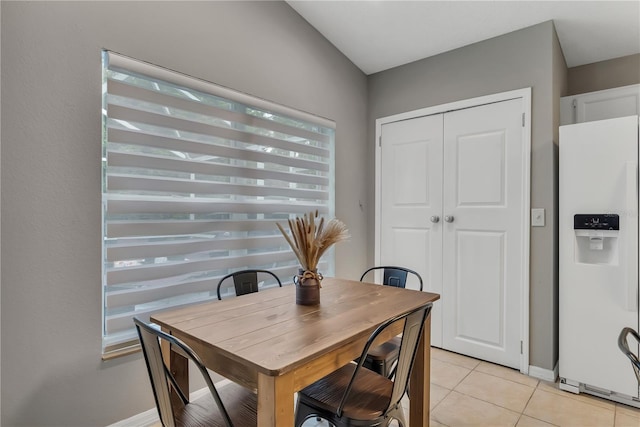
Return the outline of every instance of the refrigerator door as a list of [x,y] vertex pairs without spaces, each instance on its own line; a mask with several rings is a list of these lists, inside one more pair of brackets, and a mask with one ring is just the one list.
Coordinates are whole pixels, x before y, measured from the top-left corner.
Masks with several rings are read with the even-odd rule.
[[590,122],[560,127],[559,159],[560,163],[559,192],[559,371],[562,378],[590,386],[638,398],[638,384],[630,363],[618,348],[617,337],[624,327],[638,328],[638,116]]

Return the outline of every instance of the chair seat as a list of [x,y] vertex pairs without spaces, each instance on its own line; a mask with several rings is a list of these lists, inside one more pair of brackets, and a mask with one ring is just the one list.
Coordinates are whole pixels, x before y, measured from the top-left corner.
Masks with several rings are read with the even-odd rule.
[[[257,398],[255,394],[249,390],[234,383],[230,383],[218,389],[221,399],[228,412],[231,419],[234,425],[240,427],[251,427],[257,425],[256,412],[257,402]],[[174,405],[174,416],[177,427],[197,426],[227,427],[211,394],[207,393],[206,395],[184,406],[180,404]]]
[[386,377],[390,377],[392,375],[393,369],[398,358],[402,338],[397,336],[370,350],[365,359],[363,366]]
[[[356,420],[374,420],[380,418],[383,414],[380,408],[387,408],[392,391],[393,385],[392,381],[368,369],[361,369],[356,378],[344,408],[343,417]],[[350,363],[300,391],[299,398],[301,403],[333,413],[337,411],[340,401],[357,365]]]
[[401,337],[397,336],[370,350],[366,358],[370,358],[375,361],[381,361],[390,362],[396,360],[398,356],[401,343]]

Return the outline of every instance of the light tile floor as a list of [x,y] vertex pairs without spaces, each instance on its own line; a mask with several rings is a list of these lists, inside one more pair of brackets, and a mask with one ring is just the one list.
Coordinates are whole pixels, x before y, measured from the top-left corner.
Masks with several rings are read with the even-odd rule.
[[[558,389],[557,384],[542,381],[520,374],[518,371],[438,349],[433,347],[431,369],[431,426],[438,427],[479,426],[496,427],[500,426],[535,427],[565,426],[588,427],[640,427],[640,410],[621,404],[584,394],[575,395]],[[305,423],[305,427],[326,427],[326,423],[310,420]],[[405,398],[403,403],[407,416],[409,400]],[[629,366],[630,376],[634,374]]]

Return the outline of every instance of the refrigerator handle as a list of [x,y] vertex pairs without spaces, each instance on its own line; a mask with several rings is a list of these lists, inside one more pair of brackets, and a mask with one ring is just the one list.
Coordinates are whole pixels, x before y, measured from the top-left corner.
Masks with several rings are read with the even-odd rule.
[[627,280],[625,293],[626,301],[626,309],[629,311],[637,311],[638,271],[639,260],[638,257],[638,216],[637,162],[626,162],[626,214],[629,230],[627,242]]

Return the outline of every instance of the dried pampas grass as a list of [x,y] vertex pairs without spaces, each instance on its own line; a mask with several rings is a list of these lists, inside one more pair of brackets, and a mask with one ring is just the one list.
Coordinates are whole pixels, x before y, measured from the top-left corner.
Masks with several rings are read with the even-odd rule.
[[334,218],[325,223],[324,218],[320,218],[317,222],[318,214],[317,210],[304,215],[302,218],[296,217],[294,220],[288,219],[291,237],[279,223],[276,223],[280,231],[288,242],[299,261],[303,270],[314,272],[316,270],[320,259],[325,252],[333,245],[350,237],[346,225],[342,222]]

